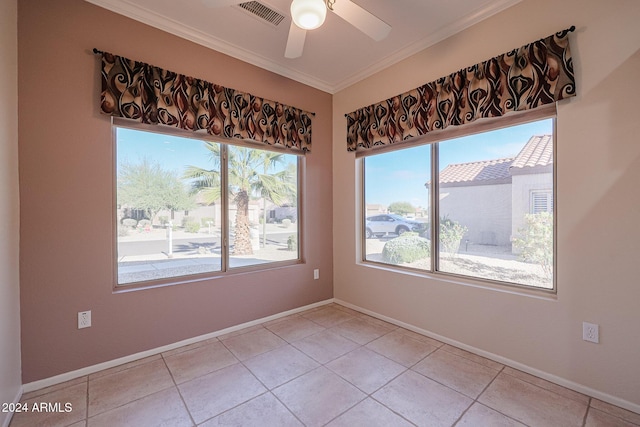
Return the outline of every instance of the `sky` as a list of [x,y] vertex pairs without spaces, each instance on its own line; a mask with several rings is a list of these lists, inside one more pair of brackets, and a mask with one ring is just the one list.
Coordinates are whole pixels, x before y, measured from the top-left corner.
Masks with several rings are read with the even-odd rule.
[[118,165],[124,161],[134,164],[145,158],[159,162],[165,169],[169,169],[182,174],[185,165],[193,165],[203,168],[212,169],[209,160],[209,151],[203,145],[201,140],[184,138],[156,133],[140,131],[124,128],[117,128],[117,153]]
[[[417,207],[428,207],[427,192],[424,184],[430,180],[430,145],[424,145],[383,154],[365,157],[365,200],[367,204],[381,204],[386,206],[397,201],[406,201]],[[186,165],[192,165],[210,170],[209,152],[203,145],[201,140],[185,138],[124,128],[117,128],[117,156],[119,165],[122,161],[136,163],[145,158],[158,162],[166,169],[172,170],[181,175]],[[516,156],[529,139],[534,135],[551,134],[553,130],[553,119],[547,119],[493,131],[454,139],[440,143],[440,171],[449,164],[503,158]]]
[[[210,151],[205,148],[202,140],[185,138],[158,133],[141,131],[118,127],[117,132],[117,153],[118,165],[123,162],[138,163],[145,158],[160,163],[164,169],[169,169],[180,175],[184,172],[185,166],[195,166],[206,169],[212,169],[212,164],[210,160]],[[284,156],[289,161],[295,161],[296,155]]]
[[[431,167],[430,144],[392,152],[365,157],[365,203],[370,204],[379,204],[387,206],[396,201],[410,202],[414,207],[428,207],[428,195],[424,184],[431,180],[430,171]],[[553,134],[553,119],[547,119],[493,131],[445,141],[439,144],[440,155],[439,166],[440,172],[449,164],[462,163],[511,157],[515,157],[533,135]]]

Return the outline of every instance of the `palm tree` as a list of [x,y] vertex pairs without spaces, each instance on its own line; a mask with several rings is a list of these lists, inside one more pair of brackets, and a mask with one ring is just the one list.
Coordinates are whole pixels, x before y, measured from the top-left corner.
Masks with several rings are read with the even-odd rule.
[[[260,196],[271,201],[276,204],[280,204],[286,201],[295,194],[296,189],[295,180],[291,178],[290,168],[270,174],[276,165],[284,162],[284,155],[277,153],[244,147],[233,147],[228,148],[228,188],[230,199],[236,205],[234,255],[245,255],[253,253],[250,237],[249,210],[249,202],[252,196]],[[187,166],[184,177],[193,180],[192,188],[195,192],[200,193],[205,203],[211,204],[218,200],[221,194],[220,166],[221,162],[221,147],[219,143],[205,142],[205,146],[209,151],[214,168],[209,170],[194,166]]]

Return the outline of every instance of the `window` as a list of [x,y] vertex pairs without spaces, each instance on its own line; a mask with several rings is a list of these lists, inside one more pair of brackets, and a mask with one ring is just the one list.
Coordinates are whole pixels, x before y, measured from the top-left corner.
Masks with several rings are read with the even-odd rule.
[[[553,119],[546,119],[500,129],[364,157],[364,236],[364,260],[407,268],[553,290],[554,241],[553,200],[554,179],[553,156]],[[392,217],[393,221],[381,221],[381,217]]]
[[299,252],[298,183],[299,161],[296,155],[227,144],[201,139],[115,126],[116,158],[117,285],[145,282],[170,281],[187,276],[206,277],[236,269],[264,264],[298,262],[301,258]]
[[430,244],[428,240],[429,211],[430,201],[424,184],[430,179],[430,147],[426,145],[367,157],[364,165],[365,197],[365,242],[365,260],[393,264],[403,264],[415,268],[430,269]]
[[531,196],[530,213],[535,214],[546,212],[553,212],[553,193],[550,191],[532,191]]

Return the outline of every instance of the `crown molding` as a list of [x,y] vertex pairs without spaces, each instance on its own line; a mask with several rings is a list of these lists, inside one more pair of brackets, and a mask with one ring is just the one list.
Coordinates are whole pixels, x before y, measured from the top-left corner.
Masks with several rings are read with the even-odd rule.
[[232,57],[307,85],[326,92],[333,93],[333,84],[277,63],[267,58],[243,48],[212,36],[200,30],[196,29],[124,0],[85,0],[85,1],[169,33],[209,48]]
[[520,2],[523,0],[501,0],[492,3],[484,8],[477,9],[463,18],[441,28],[436,32],[430,36],[420,40],[386,57],[359,73],[354,74],[334,85],[331,93],[335,93],[346,88],[391,66],[438,43]]
[[217,51],[232,57],[328,93],[334,94],[439,42],[461,31],[522,1],[523,0],[500,0],[492,2],[484,8],[477,9],[463,18],[443,27],[433,34],[387,56],[363,70],[336,82],[328,82],[311,75],[281,64],[265,57],[201,31],[126,0],[84,0],[90,3],[185,39]]

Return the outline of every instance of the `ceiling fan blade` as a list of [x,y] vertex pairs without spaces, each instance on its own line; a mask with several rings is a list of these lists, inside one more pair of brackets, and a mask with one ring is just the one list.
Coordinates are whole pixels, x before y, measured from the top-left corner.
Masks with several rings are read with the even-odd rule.
[[297,26],[292,19],[289,31],[285,53],[285,57],[291,59],[300,57],[302,54],[304,46],[307,31]]
[[235,5],[242,3],[242,0],[202,0],[202,3],[207,7],[214,8]]
[[343,19],[373,39],[379,41],[387,37],[392,27],[361,7],[349,0],[337,0],[332,6],[332,10]]

